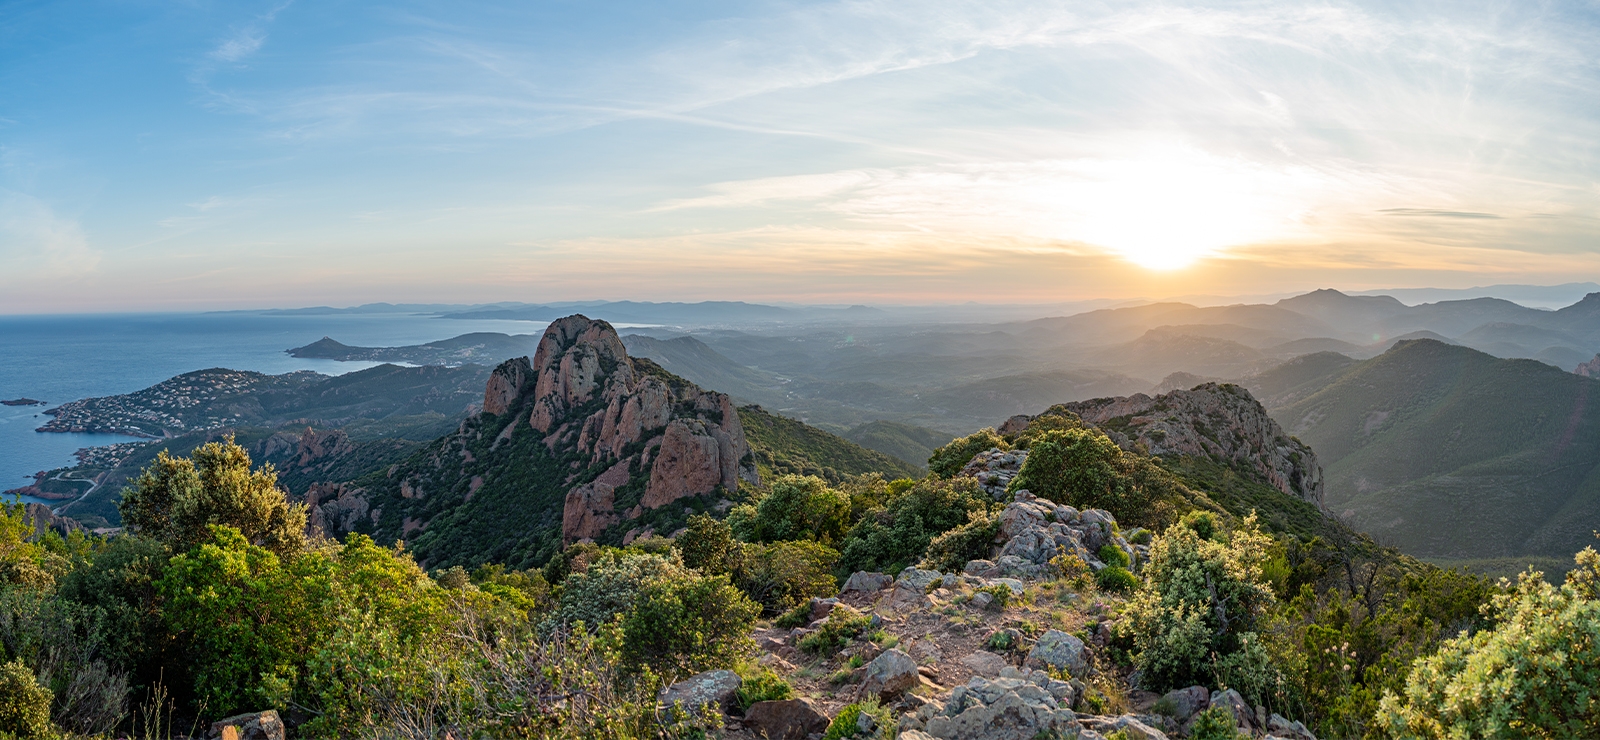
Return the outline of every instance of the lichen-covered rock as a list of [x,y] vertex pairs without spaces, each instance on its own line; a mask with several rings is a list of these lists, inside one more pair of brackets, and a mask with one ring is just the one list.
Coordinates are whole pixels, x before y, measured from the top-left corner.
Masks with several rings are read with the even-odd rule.
[[960,475],[975,478],[982,489],[997,500],[1003,500],[1012,479],[1016,477],[1027,457],[1027,450],[999,450],[998,448],[979,453],[962,468]]
[[895,578],[886,574],[863,571],[857,571],[847,579],[840,592],[842,594],[854,592],[869,593],[874,593],[888,587],[895,582]]
[[903,693],[918,684],[920,680],[916,661],[909,654],[897,649],[890,649],[879,655],[866,665],[862,680],[861,690],[866,694],[873,694],[882,697],[892,697]]
[[1203,686],[1192,686],[1185,689],[1176,690],[1169,692],[1162,697],[1161,702],[1170,705],[1173,719],[1180,724],[1187,721],[1192,716],[1208,708],[1210,700],[1210,691]]
[[1018,678],[987,679],[975,677],[968,684],[956,687],[940,712],[927,721],[922,731],[940,740],[1029,740],[1054,733],[1070,737],[1077,734],[1080,727],[1075,714],[1048,691],[1034,682]]
[[913,567],[906,567],[895,579],[896,586],[909,588],[924,593],[932,582],[943,579],[943,574],[933,570],[926,570]]
[[726,711],[731,705],[742,682],[739,676],[731,670],[715,670],[699,674],[673,684],[662,690],[658,698],[663,706],[672,706],[679,701],[687,711],[693,712],[704,706],[709,705],[719,711]]
[[1076,678],[1082,678],[1087,672],[1088,665],[1085,644],[1075,636],[1059,630],[1052,629],[1041,635],[1029,653],[1027,660],[1030,665],[1050,667],[1066,671]]

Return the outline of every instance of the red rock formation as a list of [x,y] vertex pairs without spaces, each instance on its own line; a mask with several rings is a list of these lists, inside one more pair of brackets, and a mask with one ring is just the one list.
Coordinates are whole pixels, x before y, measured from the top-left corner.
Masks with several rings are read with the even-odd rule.
[[1600,354],[1597,354],[1594,359],[1580,364],[1575,368],[1574,373],[1585,377],[1600,379]]
[[511,403],[523,390],[524,386],[533,373],[526,357],[506,361],[497,367],[491,375],[486,385],[483,407],[483,413],[497,415],[505,413],[509,408]]
[[[712,492],[718,484],[723,484],[722,442],[709,432],[704,423],[675,420],[668,425],[655,461],[651,468],[650,480],[641,504],[647,509],[655,509],[679,499]],[[731,490],[736,487],[736,476],[732,482]]]

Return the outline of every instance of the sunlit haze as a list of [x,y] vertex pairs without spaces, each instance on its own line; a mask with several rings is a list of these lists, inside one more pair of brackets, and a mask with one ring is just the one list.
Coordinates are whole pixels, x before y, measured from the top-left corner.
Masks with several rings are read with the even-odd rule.
[[294,2],[11,2],[0,5],[0,313],[358,304],[371,301],[745,300],[832,303],[1047,303],[1103,298],[1278,294],[1323,287],[1351,290],[1593,280],[1600,270],[1600,8],[1593,3],[1125,3],[933,2],[753,3],[320,3]]

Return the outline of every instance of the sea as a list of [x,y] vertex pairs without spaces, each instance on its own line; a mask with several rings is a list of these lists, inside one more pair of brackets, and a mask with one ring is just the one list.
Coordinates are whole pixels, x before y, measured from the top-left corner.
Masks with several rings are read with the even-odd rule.
[[38,433],[34,430],[50,419],[42,411],[76,399],[131,393],[185,372],[216,367],[276,374],[306,369],[334,376],[376,366],[372,363],[293,358],[284,351],[328,337],[352,346],[404,346],[440,340],[471,332],[540,334],[547,324],[527,321],[443,319],[426,314],[398,313],[316,315],[230,312],[196,313],[0,316],[0,401],[24,397],[48,401],[48,406],[0,407],[0,491],[30,484],[36,472],[77,464],[73,453],[81,448],[136,440],[119,434]]

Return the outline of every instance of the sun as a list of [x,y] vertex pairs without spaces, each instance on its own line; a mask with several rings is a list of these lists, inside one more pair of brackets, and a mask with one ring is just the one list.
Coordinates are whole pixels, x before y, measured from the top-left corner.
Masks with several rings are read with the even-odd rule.
[[1286,182],[1285,174],[1184,150],[1167,149],[1128,159],[1099,161],[1083,168],[1081,175],[1092,181],[1088,187],[1076,182],[1064,196],[1070,198],[1058,233],[1063,238],[1100,247],[1138,266],[1157,271],[1179,270],[1234,247],[1281,235],[1286,218],[1297,207],[1293,200],[1298,187]]

